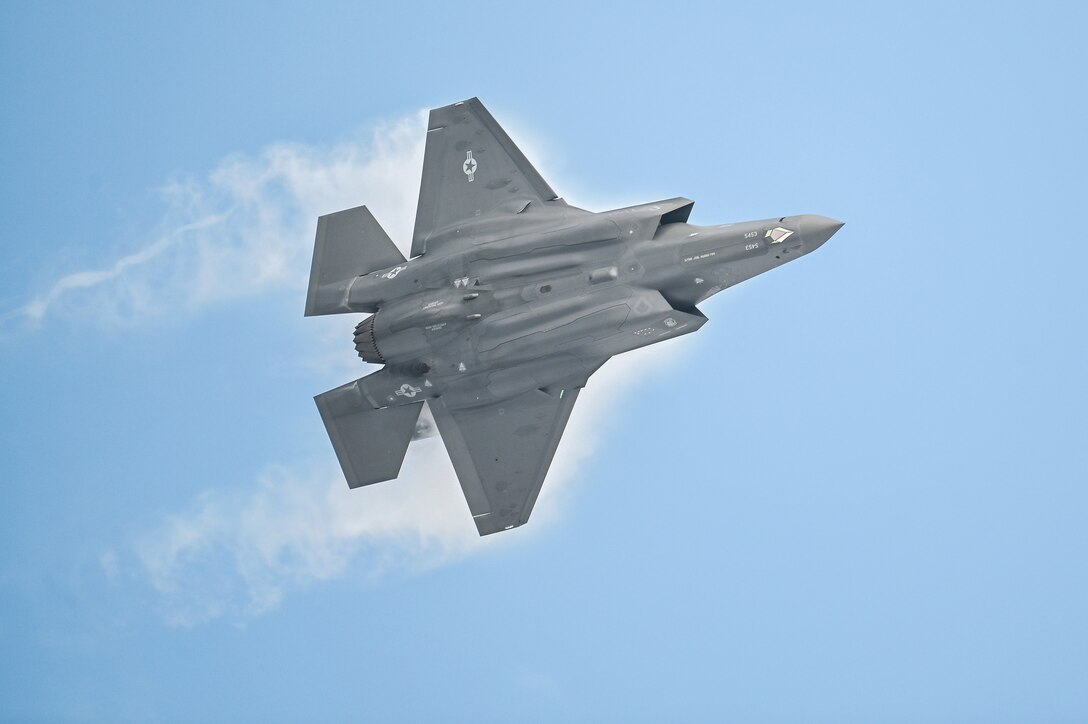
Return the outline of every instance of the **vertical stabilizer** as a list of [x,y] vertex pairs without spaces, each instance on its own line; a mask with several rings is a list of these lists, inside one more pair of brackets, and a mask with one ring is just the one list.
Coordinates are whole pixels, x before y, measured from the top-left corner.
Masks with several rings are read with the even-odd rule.
[[416,430],[416,423],[423,405],[422,401],[412,404],[375,409],[367,400],[356,381],[321,394],[314,398],[350,488],[354,488],[396,478],[399,472],[409,444]]
[[352,282],[360,276],[404,262],[405,258],[365,206],[355,208],[319,217],[305,312],[307,316],[376,310],[349,309],[348,295]]

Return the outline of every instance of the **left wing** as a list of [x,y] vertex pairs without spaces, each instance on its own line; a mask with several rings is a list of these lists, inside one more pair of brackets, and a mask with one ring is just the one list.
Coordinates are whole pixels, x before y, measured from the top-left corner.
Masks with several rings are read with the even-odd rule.
[[515,214],[531,201],[551,201],[557,198],[556,194],[477,98],[475,98],[430,111],[421,185],[411,254],[415,257],[429,249],[428,241],[456,224],[487,213],[507,203]]
[[481,536],[509,529],[527,522],[579,392],[579,386],[552,392],[536,389],[501,402],[478,407],[451,411],[439,399],[429,401],[434,418],[453,463],[478,530]]

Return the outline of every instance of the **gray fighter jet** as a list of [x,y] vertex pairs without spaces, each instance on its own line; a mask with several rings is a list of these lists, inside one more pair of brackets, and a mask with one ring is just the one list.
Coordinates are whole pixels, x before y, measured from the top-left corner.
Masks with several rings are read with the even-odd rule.
[[824,216],[802,215],[715,226],[688,224],[694,201],[680,197],[596,214],[569,205],[556,194],[476,98],[431,111],[410,260],[404,257],[365,206],[319,217],[305,314],[370,313],[355,329],[355,348],[363,360],[383,368],[314,398],[350,488],[396,478],[426,402],[449,453],[480,536],[509,529],[527,522],[579,392],[591,375],[613,355],[694,332],[708,320],[695,306],[715,293],[815,250],[843,225]]

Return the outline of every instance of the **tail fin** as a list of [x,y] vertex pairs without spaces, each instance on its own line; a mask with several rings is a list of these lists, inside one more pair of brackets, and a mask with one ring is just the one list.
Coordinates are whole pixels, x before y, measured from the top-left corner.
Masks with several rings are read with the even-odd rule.
[[396,478],[399,474],[408,446],[416,430],[416,423],[423,406],[422,401],[412,404],[374,409],[360,389],[359,381],[355,381],[316,396],[315,400],[350,488],[354,488]]
[[351,284],[357,277],[404,262],[405,258],[365,206],[355,208],[319,217],[305,312],[305,316],[311,316],[364,310],[348,308],[348,294]]

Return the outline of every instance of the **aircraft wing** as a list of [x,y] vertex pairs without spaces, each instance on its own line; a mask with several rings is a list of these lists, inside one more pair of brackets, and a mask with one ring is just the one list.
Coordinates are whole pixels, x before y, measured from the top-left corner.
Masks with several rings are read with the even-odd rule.
[[435,421],[452,460],[473,517],[481,536],[519,526],[527,522],[579,392],[579,386],[552,392],[536,389],[504,401],[475,408],[450,411],[438,400],[429,401]]
[[430,111],[422,178],[411,255],[416,256],[434,247],[427,242],[444,230],[461,222],[497,209],[504,203],[510,204],[512,214],[522,209],[526,201],[550,201],[558,197],[477,98]]

